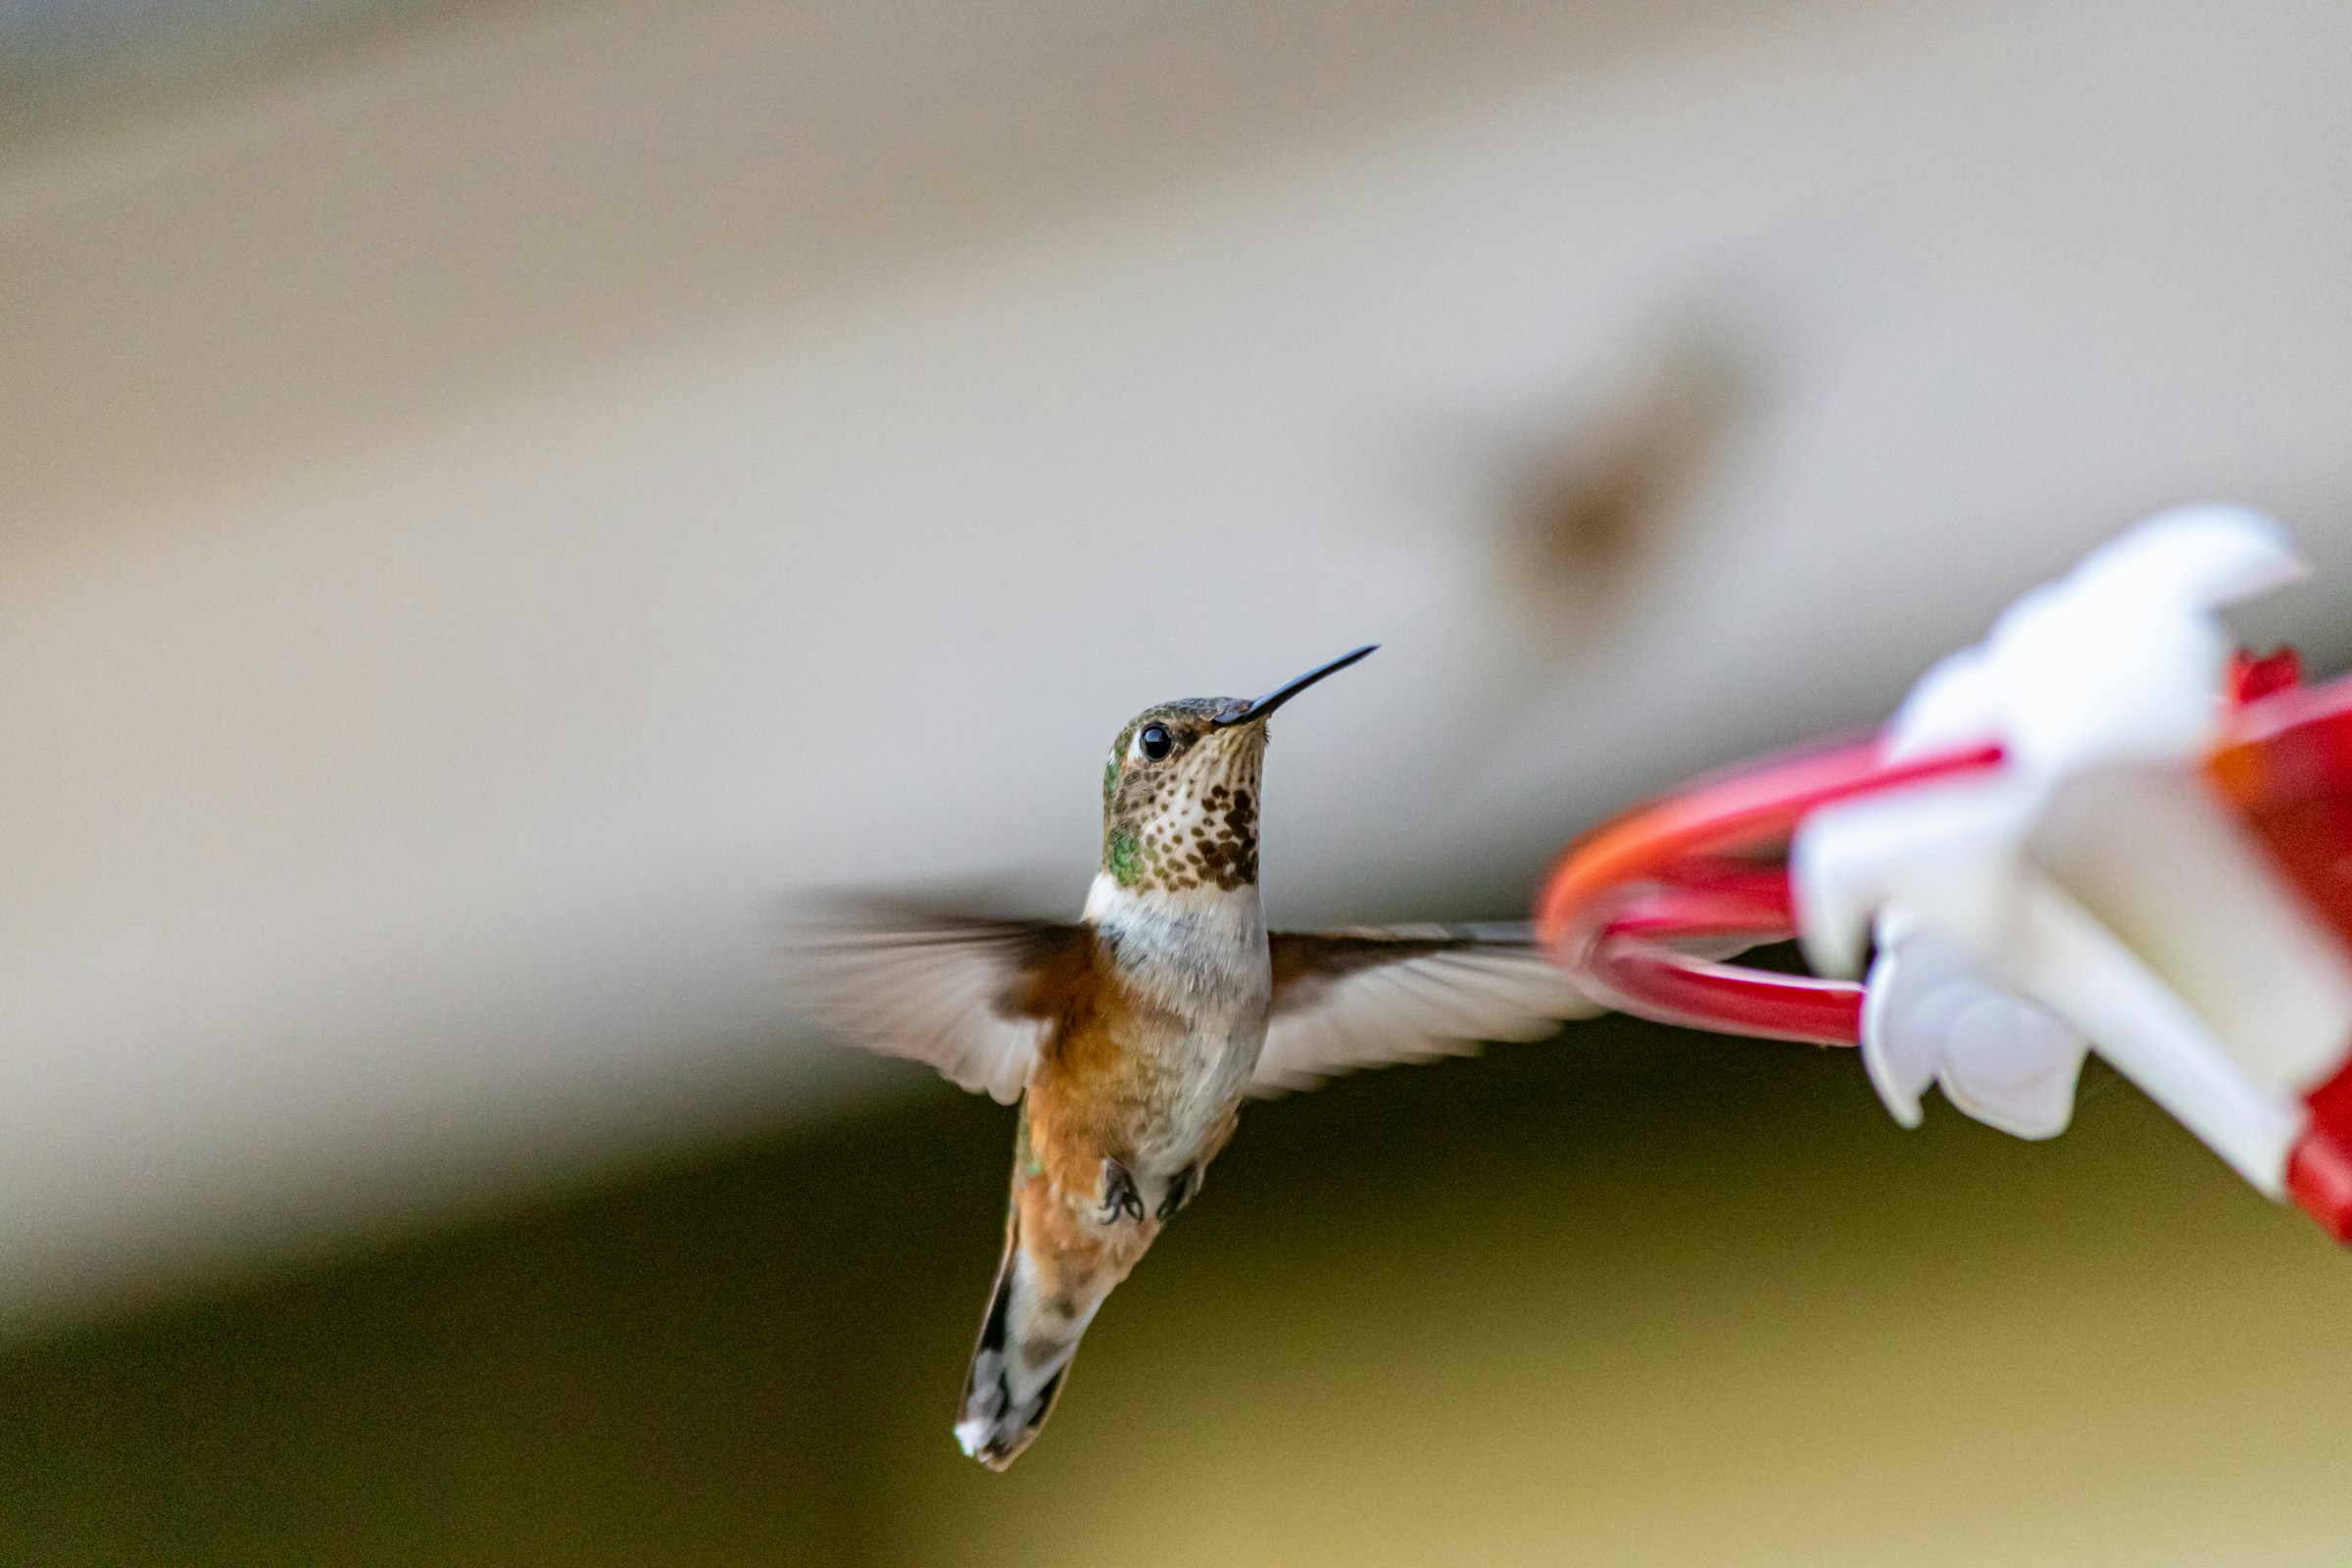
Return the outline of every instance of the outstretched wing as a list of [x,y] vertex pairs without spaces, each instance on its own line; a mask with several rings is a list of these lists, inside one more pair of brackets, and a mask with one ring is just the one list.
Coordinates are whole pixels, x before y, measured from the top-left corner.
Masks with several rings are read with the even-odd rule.
[[1536,1040],[1553,1032],[1559,1021],[1599,1012],[1534,945],[1530,927],[1522,924],[1399,927],[1271,935],[1274,991],[1269,1030],[1251,1088],[1260,1095],[1312,1086],[1325,1077],[1353,1069],[1474,1052],[1486,1040]]
[[1040,1043],[1054,969],[1087,961],[1092,944],[1085,928],[1068,922],[1004,919],[869,908],[858,919],[818,930],[792,944],[787,958],[801,998],[818,1019],[870,1050],[928,1062],[956,1084],[1009,1104],[1021,1096]]

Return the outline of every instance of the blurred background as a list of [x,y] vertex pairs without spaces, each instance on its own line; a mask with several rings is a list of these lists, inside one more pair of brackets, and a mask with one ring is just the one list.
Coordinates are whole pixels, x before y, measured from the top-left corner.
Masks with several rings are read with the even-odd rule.
[[2338,670],[2352,650],[2352,11],[2330,0],[0,0],[0,1561],[71,1563],[2341,1563],[2352,1551],[2352,1264],[2108,1075],[2055,1144],[2011,1142],[1937,1105],[1922,1133],[1896,1130],[1847,1055],[1596,1020],[1556,1038],[1256,1106],[1200,1200],[1102,1315],[1051,1431],[1007,1477],[961,1459],[947,1427],[998,1246],[1011,1113],[821,1040],[775,972],[777,920],[809,887],[990,882],[1039,911],[1075,909],[1096,858],[1102,750],[1134,710],[1173,695],[1250,693],[1364,640],[1385,652],[1286,712],[1267,775],[1266,896],[1277,923],[1515,915],[1567,837],[1692,771],[1883,715],[1923,668],[2086,547],[2158,505],[2227,495],[2286,517],[2318,570],[2242,624]]

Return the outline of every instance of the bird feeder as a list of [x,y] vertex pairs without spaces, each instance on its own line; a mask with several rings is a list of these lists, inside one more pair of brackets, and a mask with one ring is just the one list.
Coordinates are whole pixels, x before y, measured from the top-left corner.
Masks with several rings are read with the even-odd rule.
[[[2307,686],[2291,651],[2257,659],[2234,648],[2218,609],[2301,574],[2278,525],[2244,509],[2207,506],[2158,514],[2011,606],[1983,642],[1938,663],[1876,737],[1784,756],[1696,782],[1598,828],[1565,852],[1537,906],[1538,940],[1595,1002],[1659,1021],[1765,1039],[1858,1047],[1875,1089],[1898,1122],[1916,1126],[1931,1082],[1967,1114],[2022,1137],[2053,1137],[2069,1123],[2081,1061],[2096,1051],[2267,1196],[2298,1203],[2341,1242],[2352,1234],[2352,678]],[[1730,961],[1747,949],[1796,939],[1812,973],[1782,973]]]

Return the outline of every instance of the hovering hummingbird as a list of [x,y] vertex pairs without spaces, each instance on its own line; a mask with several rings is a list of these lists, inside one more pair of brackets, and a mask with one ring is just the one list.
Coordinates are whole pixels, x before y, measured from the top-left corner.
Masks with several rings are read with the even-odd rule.
[[1079,1340],[1103,1300],[1200,1187],[1204,1169],[1233,1134],[1244,1096],[1310,1086],[1332,1072],[1468,1050],[1482,1040],[1538,1038],[1593,1008],[1535,948],[1526,925],[1431,926],[1268,933],[1258,894],[1258,806],[1269,716],[1301,691],[1374,652],[1368,645],[1255,699],[1188,699],[1147,709],[1119,731],[1104,771],[1102,863],[1077,922],[906,912],[827,934],[803,951],[806,991],[831,1023],[874,1050],[928,1061],[958,1085],[1020,1106],[1004,1252],[961,1397],[955,1433],[966,1454],[1002,1471],[1032,1442],[1053,1406]]

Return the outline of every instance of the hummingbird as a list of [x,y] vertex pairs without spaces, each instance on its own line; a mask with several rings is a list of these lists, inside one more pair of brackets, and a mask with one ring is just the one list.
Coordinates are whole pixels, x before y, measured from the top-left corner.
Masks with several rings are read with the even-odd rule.
[[1054,1406],[1082,1334],[1168,1223],[1200,1192],[1205,1168],[1233,1136],[1245,1098],[1311,1086],[1337,1071],[1474,1050],[1484,1040],[1540,1038],[1595,1009],[1535,947],[1526,924],[1403,926],[1308,932],[1267,931],[1258,890],[1261,774],[1271,716],[1300,692],[1371,655],[1363,646],[1255,699],[1187,699],[1147,708],[1118,732],[1103,772],[1102,860],[1077,920],[1013,919],[868,905],[863,920],[829,930],[802,950],[804,997],[834,1027],[875,1051],[927,1061],[957,1085],[1020,1105],[1004,1248],[953,1428],[964,1453],[1001,1472],[1030,1445]]

